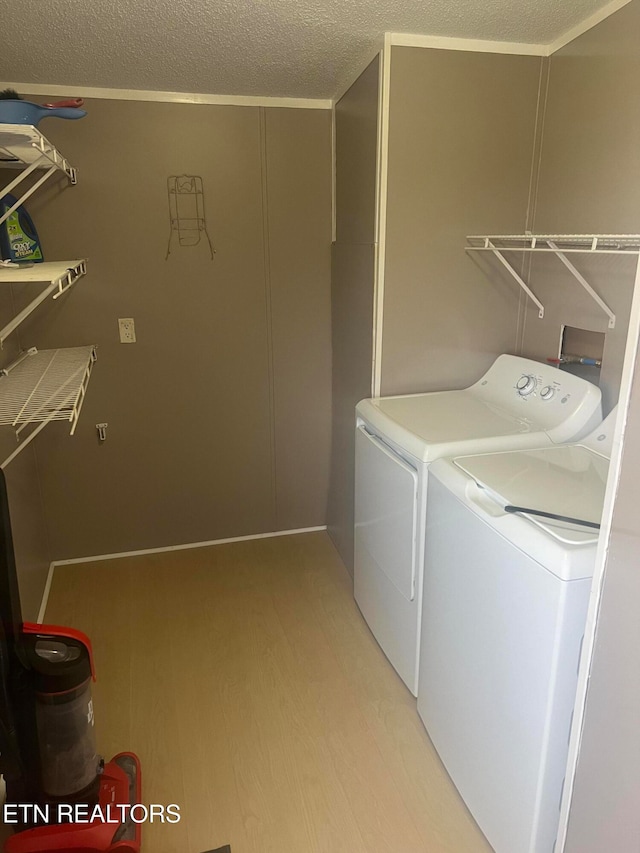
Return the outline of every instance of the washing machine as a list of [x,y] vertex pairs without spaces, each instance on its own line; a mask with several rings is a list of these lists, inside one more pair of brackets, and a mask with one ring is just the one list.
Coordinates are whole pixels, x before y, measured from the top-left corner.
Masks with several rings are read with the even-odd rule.
[[427,492],[427,470],[434,459],[504,449],[527,448],[567,442],[584,436],[601,422],[601,397],[597,386],[549,365],[507,354],[500,355],[483,377],[467,389],[361,400],[356,409],[356,422],[354,596],[365,620],[385,654],[411,692],[417,696]]
[[452,780],[496,853],[552,853],[557,832],[581,645],[584,632],[611,449],[615,411],[582,443],[537,449],[466,456],[436,462],[430,467],[429,477],[418,712]]

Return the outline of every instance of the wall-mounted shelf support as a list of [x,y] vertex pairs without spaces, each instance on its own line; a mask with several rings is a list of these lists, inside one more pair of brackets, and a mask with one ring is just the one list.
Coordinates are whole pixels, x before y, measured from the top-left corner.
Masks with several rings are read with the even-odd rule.
[[548,244],[552,249],[557,250],[556,255],[559,259],[572,274],[585,290],[609,318],[608,323],[608,328],[613,329],[615,326],[616,319],[615,315],[608,306],[590,285],[584,277],[569,260],[564,253],[557,246],[554,241],[550,240]]
[[[13,363],[0,373],[0,425],[9,425],[13,427],[20,444],[0,465],[4,469],[33,439],[52,420],[63,420],[71,423],[70,435],[74,435],[96,355],[95,346],[73,348],[38,351],[34,348],[24,353]],[[33,428],[28,432],[24,431],[29,427]]]
[[[538,316],[541,320],[544,316],[544,306],[539,300],[526,283],[504,256],[501,250],[493,245],[491,238],[486,237],[484,247],[478,247],[479,250],[487,250],[492,252],[509,272],[519,285],[538,308]],[[467,251],[474,249],[476,247],[467,247]]]
[[43,289],[31,302],[0,330],[0,349],[6,339],[49,295],[53,294],[53,299],[56,299],[68,290],[78,279],[86,274],[86,259],[79,260],[41,263],[28,267],[5,267],[0,265],[0,285],[7,283],[42,283],[46,285]]
[[[28,189],[21,195],[17,201],[0,216],[0,225],[43,184],[53,174],[57,171],[56,167],[52,166]],[[3,197],[14,189],[35,170],[47,165],[47,161],[43,157],[41,161],[36,161],[16,178],[3,188],[1,197]]]
[[544,307],[522,278],[504,256],[504,252],[522,252],[551,253],[555,254],[577,281],[608,317],[608,328],[615,328],[615,315],[586,279],[566,256],[568,253],[625,255],[640,256],[640,235],[526,235],[494,235],[470,236],[466,238],[471,245],[465,247],[465,251],[488,251],[494,254],[538,308],[538,318],[544,317]]
[[0,190],[0,198],[13,191],[33,172],[38,169],[46,169],[45,173],[21,195],[17,202],[0,217],[0,224],[5,221],[12,212],[28,198],[57,171],[62,171],[73,185],[77,180],[76,170],[34,126],[24,125],[0,124],[0,166],[22,169],[20,174]]

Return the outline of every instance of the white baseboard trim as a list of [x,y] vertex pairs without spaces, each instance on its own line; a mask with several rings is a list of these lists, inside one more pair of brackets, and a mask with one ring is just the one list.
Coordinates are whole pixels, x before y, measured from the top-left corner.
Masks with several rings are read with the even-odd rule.
[[37,624],[42,624],[45,620],[46,610],[54,573],[55,563],[51,561],[49,568],[47,578],[39,611],[37,619]]
[[54,561],[51,565],[49,577],[45,594],[48,598],[50,584],[54,567],[91,562],[110,560],[128,557],[142,556],[151,554],[192,549],[239,542],[316,532],[326,531],[328,527],[324,526],[312,527],[279,531],[191,543],[177,545],[123,552]]

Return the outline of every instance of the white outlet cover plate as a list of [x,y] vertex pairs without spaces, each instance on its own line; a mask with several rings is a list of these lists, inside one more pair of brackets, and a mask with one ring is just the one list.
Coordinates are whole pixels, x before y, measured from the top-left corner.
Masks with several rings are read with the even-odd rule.
[[133,318],[119,318],[118,321],[120,341],[122,343],[136,343],[135,323]]

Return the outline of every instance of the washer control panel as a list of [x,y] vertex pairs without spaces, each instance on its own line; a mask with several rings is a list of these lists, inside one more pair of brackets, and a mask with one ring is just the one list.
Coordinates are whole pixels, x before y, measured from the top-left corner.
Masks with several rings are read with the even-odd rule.
[[557,443],[580,438],[597,427],[601,420],[601,400],[600,389],[595,385],[568,372],[560,371],[557,367],[521,357],[504,354],[498,357],[486,374],[469,390],[491,404],[510,413],[527,424],[529,430],[547,430],[551,440]]
[[535,376],[531,375],[523,374],[517,382],[515,387],[521,397],[525,397],[534,392],[537,386],[537,380]]
[[515,389],[521,398],[527,398],[533,396],[539,397],[540,401],[550,401],[561,389],[560,382],[555,381],[550,382],[548,377],[539,376],[534,374],[523,374],[517,381],[515,385]]
[[519,417],[532,422],[541,416],[544,423],[560,423],[584,405],[593,403],[596,408],[599,402],[599,389],[585,380],[568,373],[560,371],[557,367],[514,356],[501,355],[475,386],[482,395],[511,410]]
[[553,398],[559,388],[559,384],[554,385],[546,385],[541,389],[540,394],[541,399],[545,401],[550,400]]

